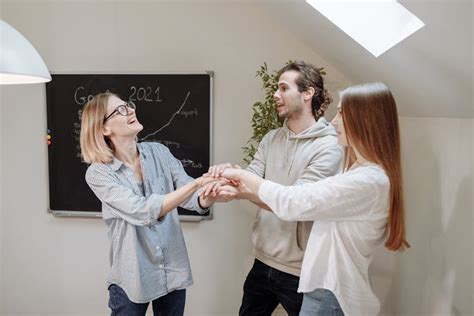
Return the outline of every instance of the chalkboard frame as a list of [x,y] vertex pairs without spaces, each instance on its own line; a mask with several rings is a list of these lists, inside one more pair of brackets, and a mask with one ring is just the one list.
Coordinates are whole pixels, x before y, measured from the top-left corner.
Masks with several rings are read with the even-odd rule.
[[[149,71],[98,71],[79,71],[51,72],[52,75],[132,75],[183,75],[204,74],[209,75],[210,82],[209,83],[210,94],[209,115],[209,159],[210,165],[213,165],[213,133],[214,101],[214,71],[205,70],[207,71],[181,71],[177,72],[169,71],[165,72]],[[51,210],[50,205],[50,193],[49,176],[47,178],[47,200],[48,204],[47,212],[56,217],[83,218],[102,218],[102,212],[86,211],[56,210]],[[213,207],[210,207],[209,212],[205,215],[198,214],[196,215],[179,215],[180,221],[186,221],[197,222],[203,220],[212,220],[214,217],[214,212]],[[47,99],[45,94],[45,109],[47,112]],[[49,174],[49,165],[47,170]],[[45,86],[45,93],[46,91],[46,84]]]

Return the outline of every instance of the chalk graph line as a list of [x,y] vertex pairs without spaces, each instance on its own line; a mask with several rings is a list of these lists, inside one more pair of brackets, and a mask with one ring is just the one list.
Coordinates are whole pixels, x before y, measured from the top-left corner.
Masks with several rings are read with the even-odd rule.
[[163,126],[154,132],[145,136],[144,137],[139,139],[139,141],[143,141],[148,138],[155,135],[164,129],[169,126],[175,117],[175,116],[179,114],[186,104],[187,101],[190,95],[190,91],[189,90],[182,104],[179,109],[175,112],[173,114],[169,121]]

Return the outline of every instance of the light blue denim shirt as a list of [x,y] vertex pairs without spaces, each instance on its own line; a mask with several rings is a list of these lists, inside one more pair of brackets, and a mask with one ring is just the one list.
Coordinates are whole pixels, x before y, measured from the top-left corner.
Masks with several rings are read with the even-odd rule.
[[[144,194],[137,184],[132,170],[116,158],[109,164],[95,163],[91,164],[86,173],[86,181],[92,190],[102,203],[102,216],[107,226],[110,243],[110,257],[111,271],[108,278],[108,285],[115,284],[123,289],[131,301],[138,303],[149,302],[172,291],[186,288],[192,284],[191,270],[183,235],[176,208],[158,221],[164,195],[193,180],[184,170],[180,161],[173,157],[168,148],[158,143],[139,143],[138,147],[142,166]],[[203,213],[207,211],[199,208],[197,192],[180,206]]]

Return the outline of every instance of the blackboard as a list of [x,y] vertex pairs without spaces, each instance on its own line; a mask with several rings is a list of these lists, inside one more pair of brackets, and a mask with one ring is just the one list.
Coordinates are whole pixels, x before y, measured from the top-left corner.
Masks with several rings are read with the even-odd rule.
[[[101,204],[85,182],[84,176],[88,165],[81,160],[79,140],[82,108],[86,102],[96,94],[109,91],[115,93],[124,100],[132,100],[137,106],[137,117],[145,128],[138,134],[139,142],[159,142],[168,147],[173,155],[181,161],[187,173],[193,177],[198,177],[207,171],[210,163],[211,142],[210,137],[212,102],[212,89],[213,77],[212,72],[198,74],[52,74],[52,81],[46,84],[47,124],[49,184],[49,211],[56,215],[69,216],[100,216]],[[201,215],[194,211],[178,208],[181,219],[208,219],[212,217],[211,212]]]

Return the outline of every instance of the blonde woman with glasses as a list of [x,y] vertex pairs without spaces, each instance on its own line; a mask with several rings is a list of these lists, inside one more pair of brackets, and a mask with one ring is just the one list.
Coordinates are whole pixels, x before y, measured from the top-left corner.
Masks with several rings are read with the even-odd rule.
[[193,179],[186,174],[179,160],[174,157],[166,147],[158,143],[137,143],[137,134],[144,128],[137,119],[135,105],[131,102],[125,102],[113,93],[104,93],[96,96],[87,103],[83,109],[80,141],[82,156],[85,162],[90,164],[86,174],[86,181],[92,190],[102,203],[102,216],[107,226],[110,243],[110,258],[111,270],[108,277],[109,305],[113,315],[145,315],[150,301],[155,315],[183,315],[185,302],[186,288],[192,284],[190,265],[176,208],[179,206],[202,213],[218,198],[198,197],[197,189],[213,180],[205,178]]

